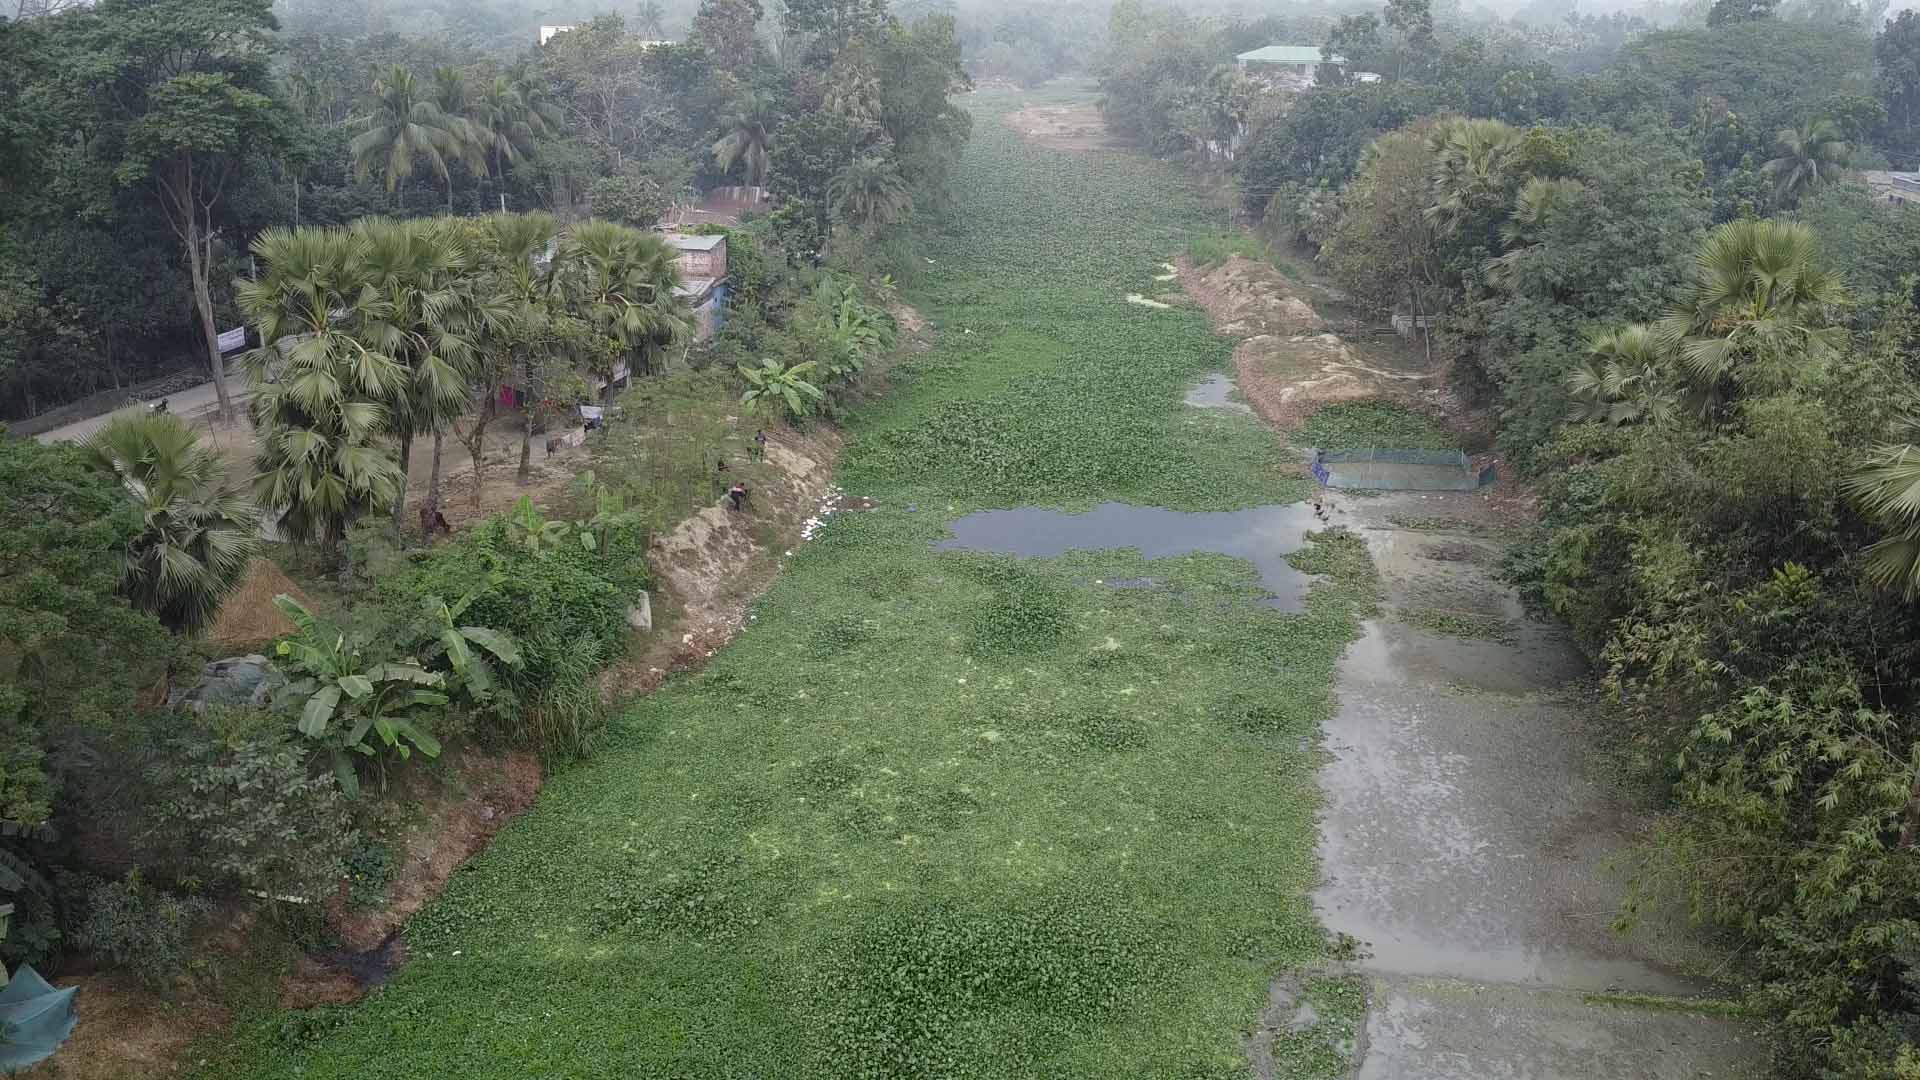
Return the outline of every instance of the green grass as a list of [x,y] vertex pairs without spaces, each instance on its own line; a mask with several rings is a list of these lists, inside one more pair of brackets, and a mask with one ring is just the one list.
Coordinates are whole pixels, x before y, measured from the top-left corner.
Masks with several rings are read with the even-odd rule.
[[[833,518],[756,607],[750,629],[707,668],[626,709],[597,758],[552,778],[535,809],[500,835],[406,931],[412,961],[360,1006],[263,1020],[242,1029],[200,1074],[218,1078],[624,1077],[735,1078],[1243,1077],[1244,1044],[1277,973],[1325,959],[1331,947],[1312,914],[1318,725],[1329,712],[1334,664],[1376,592],[1362,544],[1342,533],[1311,544],[1294,561],[1323,577],[1298,615],[1265,608],[1252,567],[1217,555],[1154,560],[1119,551],[1023,562],[930,548],[952,517],[979,507],[1121,500],[1211,511],[1299,497],[1304,489],[1286,449],[1249,419],[1182,409],[1182,388],[1228,356],[1198,313],[1125,304],[1193,235],[1217,228],[1168,167],[1121,154],[1088,162],[1033,149],[983,114],[958,183],[963,231],[935,245],[926,281],[908,298],[934,321],[936,346],[896,371],[897,392],[854,417],[839,482],[881,508]],[[1289,1056],[1290,1080],[1339,1074],[1323,1054]],[[1113,589],[1096,581],[1151,577],[1152,588]]]
[[1186,252],[1188,259],[1197,266],[1210,267],[1220,265],[1235,255],[1257,261],[1266,261],[1269,257],[1266,245],[1255,236],[1237,228],[1196,235],[1188,244]]
[[1362,401],[1329,405],[1315,411],[1293,437],[1297,444],[1333,451],[1374,448],[1450,450],[1461,449],[1458,439],[1433,418],[1398,405],[1379,401]]

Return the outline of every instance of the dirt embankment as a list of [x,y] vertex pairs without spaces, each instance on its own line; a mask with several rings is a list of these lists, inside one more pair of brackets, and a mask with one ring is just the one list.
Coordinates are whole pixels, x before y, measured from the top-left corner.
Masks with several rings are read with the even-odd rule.
[[1003,122],[1034,144],[1051,149],[1079,153],[1090,153],[1112,148],[1116,145],[1109,132],[1097,105],[1089,102],[1063,106],[1031,106],[1003,115]]
[[823,425],[806,432],[783,430],[769,432],[765,467],[750,486],[750,497],[743,508],[735,511],[724,497],[687,518],[653,542],[650,561],[656,576],[653,604],[654,630],[638,639],[628,657],[602,674],[601,689],[611,702],[654,690],[672,673],[697,669],[745,625],[748,605],[777,578],[786,551],[799,542],[808,520],[828,509],[839,509],[840,499],[831,486],[832,467],[845,440],[837,430]]
[[1179,279],[1187,294],[1209,314],[1218,333],[1238,341],[1233,354],[1239,391],[1265,421],[1285,432],[1298,428],[1315,409],[1328,404],[1374,398],[1390,398],[1433,407],[1432,397],[1444,394],[1440,371],[1402,367],[1387,359],[1366,355],[1334,333],[1303,295],[1303,291],[1271,264],[1236,255],[1213,267],[1199,267],[1184,259],[1177,261]]

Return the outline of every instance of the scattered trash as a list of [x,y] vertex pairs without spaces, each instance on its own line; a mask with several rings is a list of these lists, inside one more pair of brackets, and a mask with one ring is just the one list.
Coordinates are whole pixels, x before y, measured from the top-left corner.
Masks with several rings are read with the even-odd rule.
[[1149,299],[1138,293],[1129,293],[1125,298],[1128,303],[1157,310],[1169,309],[1171,305],[1160,301]]

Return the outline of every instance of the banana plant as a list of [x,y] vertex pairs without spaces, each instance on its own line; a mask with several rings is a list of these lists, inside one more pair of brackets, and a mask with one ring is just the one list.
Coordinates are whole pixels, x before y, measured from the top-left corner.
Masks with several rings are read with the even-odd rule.
[[592,517],[574,522],[572,527],[582,547],[589,552],[596,552],[605,547],[607,534],[611,529],[632,525],[640,520],[640,515],[629,509],[623,492],[599,481],[593,470],[587,470],[575,479],[575,492],[591,500],[594,512]]
[[531,553],[542,558],[565,541],[574,527],[564,520],[548,520],[535,506],[529,496],[522,496],[515,505],[508,517],[508,527],[513,537]]
[[809,379],[819,366],[816,362],[810,361],[784,366],[774,359],[766,359],[758,369],[743,363],[739,365],[739,372],[749,385],[741,398],[741,404],[756,413],[770,409],[783,409],[788,419],[799,419],[810,415],[815,404],[824,398],[824,392]]
[[522,655],[512,635],[489,628],[458,623],[478,593],[471,593],[451,606],[438,597],[428,597],[424,603],[424,623],[422,627],[427,643],[422,653],[422,665],[433,665],[443,661],[448,669],[448,689],[458,689],[477,706],[512,705],[499,700],[502,696],[493,667],[494,662],[516,669],[523,665]]
[[412,659],[381,661],[371,658],[361,643],[319,619],[298,602],[285,594],[274,597],[274,604],[297,627],[297,633],[276,645],[276,666],[285,680],[273,696],[276,707],[297,713],[296,728],[325,754],[344,792],[357,797],[359,785],[352,755],[375,758],[380,751],[370,736],[405,760],[416,750],[430,759],[439,755],[441,744],[422,724],[447,707],[446,676],[428,670]]

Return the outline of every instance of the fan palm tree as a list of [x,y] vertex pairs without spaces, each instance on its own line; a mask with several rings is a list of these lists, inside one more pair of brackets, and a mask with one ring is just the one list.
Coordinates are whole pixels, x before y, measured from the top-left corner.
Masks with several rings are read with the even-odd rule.
[[263,274],[237,286],[239,304],[263,342],[245,358],[255,387],[250,407],[259,438],[253,500],[276,521],[281,533],[297,543],[334,547],[355,520],[390,506],[405,480],[390,454],[379,442],[389,423],[386,403],[397,398],[410,379],[405,364],[351,332],[378,317],[379,296],[365,279],[365,233],[310,228],[271,228],[257,235],[252,248]]
[[165,414],[147,414],[115,420],[82,447],[88,461],[98,471],[113,475],[143,517],[144,529],[128,543],[121,590],[137,608],[151,613],[170,629],[195,635],[210,625],[223,599],[233,591],[257,550],[260,514],[238,489],[228,484],[219,455],[199,443],[193,431],[177,417]]
[[1912,441],[1920,435],[1920,419],[1910,418],[1902,424],[1904,439],[1872,448],[1859,469],[1844,484],[1857,503],[1887,531],[1885,536],[1867,549],[1866,577],[1881,588],[1900,593],[1908,603],[1920,598],[1920,449]]
[[361,122],[364,130],[349,143],[357,179],[364,179],[376,170],[382,174],[388,192],[395,191],[398,184],[412,176],[418,160],[425,160],[434,174],[450,185],[447,159],[461,153],[447,117],[410,71],[397,65],[377,75],[373,85],[373,109]]
[[1838,127],[1830,120],[1820,119],[1792,128],[1781,129],[1775,138],[1778,156],[1766,162],[1762,168],[1763,173],[1774,179],[1776,199],[1783,205],[1791,205],[1820,185],[1840,178],[1851,156],[1851,147],[1842,138]]
[[1671,419],[1676,412],[1679,396],[1673,382],[1668,352],[1651,328],[1635,324],[1598,334],[1590,339],[1585,359],[1567,378],[1567,387],[1574,404],[1571,418],[1577,421],[1601,421],[1616,425],[1644,421],[1660,423]]
[[1428,148],[1434,160],[1431,181],[1432,204],[1425,209],[1426,218],[1440,235],[1451,235],[1469,218],[1494,206],[1504,206],[1514,177],[1521,133],[1503,122],[1489,119],[1463,119],[1442,123],[1429,135]]
[[[672,251],[658,235],[599,219],[576,224],[569,232],[562,249],[568,295],[576,310],[612,344],[613,358],[650,375],[659,369],[668,349],[688,333],[690,326],[683,303],[673,293],[678,280]],[[607,379],[606,394],[610,401],[617,372],[607,364],[598,373]]]
[[876,157],[863,157],[855,160],[833,177],[828,186],[829,203],[834,212],[858,230],[867,231],[899,221],[909,213],[913,205],[910,191],[894,166]]
[[769,171],[770,161],[772,119],[770,106],[765,100],[756,96],[747,100],[724,124],[725,134],[713,144],[712,152],[716,166],[724,172],[730,172],[737,166],[741,167],[745,185],[758,187],[763,184]]
[[447,425],[465,411],[468,372],[474,363],[472,336],[480,313],[473,290],[472,260],[452,221],[363,219],[352,228],[361,239],[363,292],[355,332],[364,341],[401,364],[408,374],[387,403],[387,431],[398,439],[401,486],[393,505],[396,523],[404,522],[407,476],[413,439],[427,433],[435,438],[428,494],[430,508],[438,505],[443,436]]
[[1814,232],[1806,225],[1792,222],[1748,219],[1730,222],[1713,229],[1696,254],[1687,304],[1661,320],[1655,329],[1663,347],[1678,353],[1693,402],[1704,414],[1713,410],[1727,393],[1757,379],[1781,380],[1795,364],[1826,357],[1845,339],[1843,328],[1824,326],[1827,308],[1845,299],[1839,277],[1816,265]]
[[[481,230],[481,255],[497,315],[480,321],[475,346],[479,362],[470,374],[470,392],[478,402],[462,434],[474,459],[479,461],[487,426],[495,416],[497,389],[504,384],[532,392],[551,366],[570,367],[583,335],[577,332],[580,322],[559,309],[562,298],[554,287],[563,260],[549,257],[558,234],[558,223],[550,213],[537,212],[525,214],[495,214],[485,218]],[[530,480],[532,435],[537,410],[531,399],[526,407],[521,434],[520,483]],[[473,504],[479,505],[483,470],[474,470]]]

